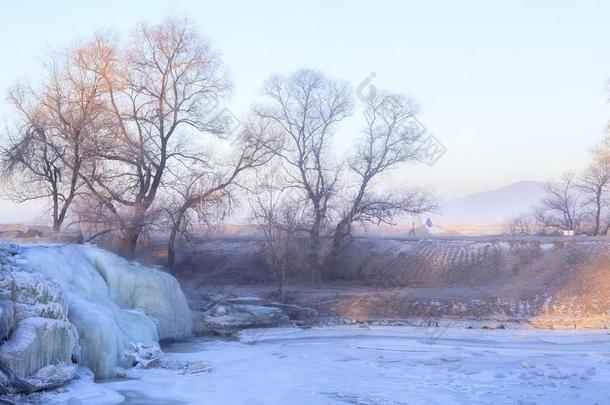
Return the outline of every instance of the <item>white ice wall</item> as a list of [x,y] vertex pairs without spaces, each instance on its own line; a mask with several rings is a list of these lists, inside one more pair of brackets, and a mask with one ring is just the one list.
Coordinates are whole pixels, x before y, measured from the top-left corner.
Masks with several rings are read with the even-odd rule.
[[92,246],[70,245],[66,246],[32,246],[24,248],[23,255],[32,270],[46,274],[60,284],[68,298],[68,317],[78,330],[81,353],[81,364],[92,369],[97,378],[115,376],[115,368],[122,353],[134,343],[150,344],[165,339],[178,339],[187,337],[191,334],[192,320],[186,300],[177,281],[170,275],[154,269],[129,262],[111,253]]

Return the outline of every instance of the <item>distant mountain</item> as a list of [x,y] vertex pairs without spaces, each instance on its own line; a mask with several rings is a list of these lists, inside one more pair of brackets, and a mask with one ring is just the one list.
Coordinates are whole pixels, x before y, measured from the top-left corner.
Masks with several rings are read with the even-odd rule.
[[452,224],[496,224],[508,221],[516,215],[529,211],[541,201],[544,195],[543,188],[544,183],[532,181],[521,181],[498,189],[472,194],[459,198],[447,201],[441,207],[442,211],[437,221]]

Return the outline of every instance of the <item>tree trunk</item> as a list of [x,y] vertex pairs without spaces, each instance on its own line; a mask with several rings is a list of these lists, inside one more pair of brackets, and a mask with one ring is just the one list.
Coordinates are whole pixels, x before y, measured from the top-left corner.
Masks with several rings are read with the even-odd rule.
[[121,243],[120,252],[121,256],[129,260],[133,260],[135,257],[135,253],[138,239],[142,231],[133,226],[126,229]]
[[601,212],[602,208],[601,199],[601,194],[598,190],[598,192],[596,196],[596,211],[594,229],[594,236],[598,236],[600,234]]
[[371,176],[365,175],[361,184],[357,195],[353,202],[350,210],[338,223],[335,228],[333,239],[332,249],[326,264],[325,266],[327,271],[337,268],[337,258],[345,246],[351,235],[352,223],[356,214],[359,210],[362,199],[363,198]]
[[337,224],[334,232],[332,246],[331,251],[327,259],[324,264],[324,268],[325,274],[332,271],[337,269],[338,262],[338,258],[341,252],[347,243],[346,243],[349,239],[351,233],[349,220],[346,217]]
[[52,213],[53,227],[53,231],[59,231],[61,227],[61,222],[59,218],[59,200],[57,186],[53,183],[52,190],[52,198],[53,202]]
[[181,224],[182,220],[187,209],[188,205],[185,203],[179,210],[176,215],[176,217],[172,226],[167,246],[167,261],[166,265],[171,274],[174,274],[175,258],[175,245],[177,237]]
[[600,213],[599,210],[596,214],[594,228],[593,236],[598,236],[600,233]]
[[322,277],[319,264],[320,237],[319,231],[314,231],[311,235],[310,246],[309,259],[310,273],[311,281],[315,282],[317,281],[321,281]]
[[68,205],[69,207],[69,202],[64,202],[62,209],[59,211],[59,215],[55,218],[53,230],[55,231],[59,231],[65,219],[67,213]]
[[128,260],[134,260],[138,240],[144,228],[146,211],[147,211],[148,205],[141,203],[135,207],[133,222],[126,227],[123,231],[123,238],[120,250],[121,255]]
[[171,274],[174,274],[175,258],[176,254],[175,253],[175,243],[177,235],[177,231],[179,226],[174,225],[170,233],[167,246],[167,261],[166,265]]
[[335,232],[333,238],[333,251],[332,249],[333,254],[338,254],[342,248],[345,244],[351,233],[350,227],[351,228],[349,220],[345,219],[340,221],[335,229]]

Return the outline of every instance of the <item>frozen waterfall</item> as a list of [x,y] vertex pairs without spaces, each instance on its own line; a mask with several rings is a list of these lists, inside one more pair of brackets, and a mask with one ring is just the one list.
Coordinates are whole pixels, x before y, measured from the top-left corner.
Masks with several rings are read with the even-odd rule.
[[58,246],[25,246],[22,253],[32,271],[43,273],[59,283],[68,299],[68,318],[77,328],[81,348],[80,364],[90,368],[97,377],[109,377],[115,375],[115,369],[122,353],[137,343],[148,345],[164,340],[180,339],[190,336],[192,325],[192,318],[185,298],[176,279],[168,274],[136,263],[129,262],[107,251],[91,246],[76,245]]

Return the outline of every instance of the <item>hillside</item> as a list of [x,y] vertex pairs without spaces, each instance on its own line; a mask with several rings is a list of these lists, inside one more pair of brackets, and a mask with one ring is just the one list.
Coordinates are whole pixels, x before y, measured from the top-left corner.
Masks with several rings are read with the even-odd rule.
[[543,197],[543,182],[527,181],[521,181],[493,190],[476,193],[442,203],[442,211],[438,220],[443,223],[456,224],[495,224],[504,222],[521,213],[529,211],[540,202]]

